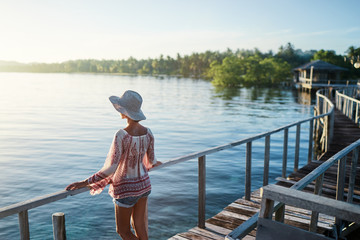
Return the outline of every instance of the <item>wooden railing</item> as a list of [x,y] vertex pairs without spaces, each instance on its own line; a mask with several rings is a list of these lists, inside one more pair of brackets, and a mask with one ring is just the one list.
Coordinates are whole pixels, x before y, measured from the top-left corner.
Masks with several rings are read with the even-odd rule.
[[[245,175],[245,199],[251,200],[251,184],[252,162],[252,143],[256,140],[265,138],[264,155],[263,186],[267,185],[269,181],[270,150],[271,146],[270,141],[272,135],[279,132],[283,132],[282,177],[285,178],[288,164],[288,147],[289,143],[288,139],[289,129],[294,127],[296,130],[294,161],[294,171],[298,171],[299,165],[300,139],[301,137],[301,124],[309,123],[308,150],[307,162],[311,162],[313,157],[313,143],[314,121],[316,131],[321,131],[320,138],[328,145],[330,141],[332,130],[332,126],[334,108],[328,98],[320,92],[317,96],[318,102],[317,112],[316,116],[290,124],[268,132],[260,134],[241,140],[211,148],[198,152],[172,159],[150,170],[151,171],[183,162],[194,159],[198,159],[198,225],[201,229],[205,227],[206,179],[206,156],[214,153],[242,145],[246,145],[246,153],[245,162],[246,166]],[[28,210],[77,194],[87,191],[87,188],[71,191],[62,191],[4,207],[0,209],[0,219],[11,215],[18,214],[19,219],[20,233],[21,239],[29,239]],[[256,220],[251,223],[256,225]]]
[[[280,222],[284,223],[284,212],[285,204],[310,210],[312,210],[312,214],[309,226],[309,231],[316,233],[317,227],[319,212],[335,217],[334,236],[341,237],[343,229],[348,226],[342,227],[343,220],[350,221],[346,223],[349,225],[353,222],[360,224],[360,208],[353,204],[355,180],[358,156],[359,157],[360,139],[336,154],[288,189],[280,186],[268,186],[263,188],[261,207],[259,217],[271,220],[274,210],[276,216],[282,215],[274,218]],[[337,163],[337,173],[336,196],[335,200],[319,196],[322,192],[323,180],[327,170]],[[345,193],[345,181],[346,161],[348,157],[351,157],[350,174]],[[314,181],[315,181],[314,195],[300,191]],[[277,224],[281,228],[288,229],[283,224]],[[305,233],[308,237],[312,234]],[[345,195],[347,203],[344,203]],[[273,201],[279,201],[276,203]]]
[[[317,91],[316,96],[316,105],[314,108],[314,113],[315,117],[313,119],[315,123],[315,128],[314,126],[315,134],[314,138],[320,143],[321,151],[327,151],[333,136],[334,118],[334,106],[331,100],[333,93],[330,89],[322,89]],[[256,213],[250,218],[225,237],[229,240],[237,239],[241,239],[249,233],[256,227],[259,214],[260,213]],[[283,208],[279,211],[277,211],[276,218],[281,219],[281,210],[285,210]],[[310,131],[312,128],[312,123],[310,120]],[[310,134],[312,138],[312,133],[310,133]],[[309,148],[310,151],[310,145]]]
[[320,86],[329,85],[355,85],[359,82],[356,80],[339,80],[331,79],[333,80],[325,79],[313,79],[309,78],[299,77],[299,82],[304,84],[315,85],[322,85]]
[[332,96],[331,90],[327,89],[321,89],[316,92],[316,105],[314,108],[314,115],[317,116],[326,113],[328,114],[324,118],[320,118],[316,119],[315,124],[315,138],[316,142],[320,145],[321,152],[326,152],[328,149],[333,136],[334,118],[334,106],[331,100]]
[[338,91],[336,93],[336,108],[339,110],[350,119],[355,122],[359,127],[360,125],[360,101],[354,98],[359,97],[359,89],[357,88],[352,91],[351,95],[349,95],[349,93],[345,94]]

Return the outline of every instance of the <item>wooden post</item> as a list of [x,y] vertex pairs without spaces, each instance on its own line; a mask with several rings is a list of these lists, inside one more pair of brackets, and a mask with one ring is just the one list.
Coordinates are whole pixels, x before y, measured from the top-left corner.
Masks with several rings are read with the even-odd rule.
[[269,171],[270,152],[270,135],[267,135],[265,138],[265,145],[264,162],[264,167],[263,182],[263,186],[264,186],[268,185]]
[[357,148],[353,150],[352,154],[351,171],[349,179],[349,186],[347,198],[347,202],[351,203],[353,202],[353,198],[355,182],[356,173],[358,156],[359,156],[359,147],[357,147]]
[[283,204],[279,207],[280,208],[276,210],[275,215],[275,221],[282,222],[283,224],[285,217],[285,204]]
[[297,172],[298,171],[299,159],[300,140],[300,132],[301,126],[299,123],[296,127],[296,138],[295,151],[294,168],[294,172]]
[[309,125],[310,125],[309,128],[309,138],[308,155],[308,164],[311,163],[312,159],[313,151],[313,134],[314,124],[314,120],[310,120]]
[[268,199],[264,196],[263,192],[263,188],[261,188],[260,191],[260,195],[262,199],[259,213],[259,217],[268,219],[272,219],[272,217],[274,206],[274,201],[270,199]]
[[288,128],[286,128],[284,129],[284,133],[283,150],[283,156],[282,173],[282,177],[285,178],[286,178],[287,161],[287,157],[288,141]]
[[59,213],[54,213],[52,216],[53,230],[53,234],[54,240],[66,240],[65,220],[65,216],[64,213],[58,212]]
[[[344,197],[345,179],[346,161],[347,157],[345,156],[338,161],[337,179],[336,194],[336,200],[341,201],[343,201]],[[341,224],[342,220],[338,218],[335,218],[335,222],[338,228],[342,225]]]
[[28,211],[26,210],[19,212],[18,217],[19,221],[20,237],[21,240],[28,240],[30,239],[29,226],[28,215]]
[[206,193],[206,156],[202,156],[198,158],[198,227],[204,229],[205,227],[205,213]]
[[[309,231],[314,232],[316,232],[317,228],[318,219],[319,213],[315,211],[312,211],[310,224],[309,227]],[[321,195],[323,182],[324,174],[322,174],[317,178],[315,183],[314,194],[319,195]]]
[[247,142],[246,147],[246,165],[245,182],[245,200],[250,200],[251,198],[251,156],[252,146],[252,142]]
[[356,124],[359,125],[359,103],[357,103],[356,106],[355,121]]

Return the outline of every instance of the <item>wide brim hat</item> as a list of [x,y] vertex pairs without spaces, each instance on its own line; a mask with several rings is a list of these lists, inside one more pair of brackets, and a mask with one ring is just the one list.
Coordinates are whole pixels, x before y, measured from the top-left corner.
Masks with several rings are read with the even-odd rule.
[[121,113],[136,121],[145,120],[146,118],[141,109],[142,102],[142,98],[140,94],[136,92],[131,90],[127,90],[121,97],[114,96],[110,96],[109,99],[110,101],[113,105],[116,110]]

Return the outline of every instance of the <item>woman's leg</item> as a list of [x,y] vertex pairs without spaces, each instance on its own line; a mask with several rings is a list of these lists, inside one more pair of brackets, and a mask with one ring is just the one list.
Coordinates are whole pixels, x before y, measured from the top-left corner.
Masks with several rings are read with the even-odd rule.
[[134,228],[136,235],[139,239],[140,240],[148,240],[148,223],[147,204],[147,197],[140,198],[133,208],[132,216],[133,220]]
[[119,207],[119,206],[115,204],[115,210],[116,230],[119,235],[120,235],[123,240],[138,240],[138,238],[131,232],[130,223],[130,219],[133,209],[134,208],[129,208]]

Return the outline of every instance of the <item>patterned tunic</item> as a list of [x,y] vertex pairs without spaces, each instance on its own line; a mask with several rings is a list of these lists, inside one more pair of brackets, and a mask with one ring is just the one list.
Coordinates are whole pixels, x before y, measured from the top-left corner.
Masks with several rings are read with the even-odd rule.
[[148,127],[146,135],[136,136],[132,136],[122,129],[119,130],[115,135],[108,154],[103,167],[96,173],[87,179],[91,189],[90,193],[93,195],[101,193],[108,183],[110,184],[109,193],[112,197],[117,199],[122,198],[139,196],[151,190],[151,186],[148,171],[156,162],[154,151],[154,138],[150,129]]

